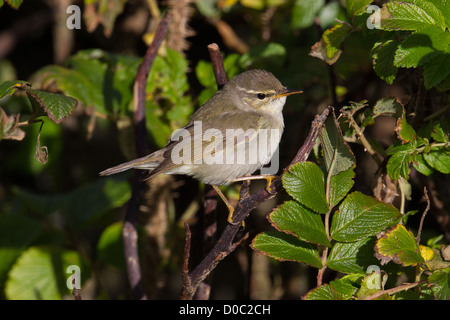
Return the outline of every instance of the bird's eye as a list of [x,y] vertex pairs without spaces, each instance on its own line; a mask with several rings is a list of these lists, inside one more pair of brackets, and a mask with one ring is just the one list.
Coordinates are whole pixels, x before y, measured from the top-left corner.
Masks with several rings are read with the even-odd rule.
[[258,93],[257,96],[257,98],[261,100],[265,99],[266,95],[262,93]]

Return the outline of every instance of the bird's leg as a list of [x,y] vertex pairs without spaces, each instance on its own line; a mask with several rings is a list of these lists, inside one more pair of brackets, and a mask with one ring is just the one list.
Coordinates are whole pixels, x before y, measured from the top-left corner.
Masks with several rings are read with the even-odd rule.
[[267,181],[266,188],[265,188],[268,193],[272,193],[270,191],[270,187],[273,180],[277,179],[278,177],[274,175],[254,175],[252,176],[248,176],[240,177],[232,181],[233,182],[243,181],[250,180],[264,179]]
[[229,214],[227,220],[230,224],[235,224],[232,219],[235,208],[230,204],[225,196],[221,191],[218,186],[214,185],[212,185],[212,186],[220,197],[223,200],[229,211]]

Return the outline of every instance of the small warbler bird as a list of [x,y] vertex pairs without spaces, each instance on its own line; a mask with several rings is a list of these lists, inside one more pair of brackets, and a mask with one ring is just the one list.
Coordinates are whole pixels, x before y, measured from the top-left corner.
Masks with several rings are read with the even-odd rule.
[[[254,179],[250,175],[271,161],[273,155],[279,144],[284,127],[282,111],[288,95],[302,93],[302,91],[286,89],[272,73],[264,70],[254,69],[242,73],[234,77],[220,90],[193,114],[188,124],[183,128],[175,131],[165,147],[146,156],[124,163],[101,172],[102,176],[115,174],[132,168],[150,170],[150,178],[161,173],[187,175],[213,186],[230,209],[230,222],[233,209],[220,191],[217,186],[229,184],[233,182]],[[267,179],[269,183],[273,176],[256,176],[262,178]]]

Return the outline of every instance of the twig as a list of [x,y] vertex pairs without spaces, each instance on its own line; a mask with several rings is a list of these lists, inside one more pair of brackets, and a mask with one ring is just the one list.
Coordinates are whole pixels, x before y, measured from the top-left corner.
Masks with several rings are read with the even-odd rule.
[[416,238],[416,242],[418,246],[420,242],[421,234],[425,217],[430,208],[430,201],[426,187],[424,187],[424,197],[427,203],[426,209],[424,211],[420,220],[419,226]]
[[[138,235],[136,226],[139,206],[142,196],[141,192],[144,185],[143,172],[136,169],[132,187],[132,195],[128,205],[124,220],[122,232],[128,277],[132,291],[136,299],[147,299],[142,283],[142,279],[137,244]],[[148,153],[149,145],[145,123],[145,91],[148,75],[159,48],[168,30],[169,15],[165,15],[160,22],[156,31],[154,40],[148,49],[138,70],[134,85],[134,125],[136,149],[137,156],[141,157]]]
[[[189,281],[184,281],[181,296],[182,299],[191,299],[200,283],[212,272],[219,262],[227,256],[243,241],[245,237],[233,244],[234,238],[240,227],[242,222],[254,208],[266,200],[274,196],[282,187],[281,176],[272,182],[268,192],[265,188],[248,197],[248,190],[244,189],[241,193],[242,198],[239,201],[233,214],[233,218],[234,224],[228,224],[222,234],[220,238],[214,247],[202,261],[189,275]],[[323,126],[330,112],[331,108],[327,108],[321,115],[317,115],[313,122],[309,133],[304,143],[291,163],[284,169],[283,173],[289,170],[290,166],[298,162],[305,161],[308,157],[315,143],[319,133]]]
[[390,295],[401,291],[405,291],[407,290],[415,287],[422,284],[427,283],[427,280],[422,280],[424,281],[419,281],[417,282],[404,284],[387,290],[383,290],[379,291],[376,293],[371,295],[364,298],[364,300],[372,300],[386,294]]
[[227,82],[228,81],[226,73],[223,62],[223,57],[217,44],[213,43],[209,45],[208,44],[208,48],[213,68],[218,89],[220,90]]
[[73,277],[72,283],[73,287],[72,294],[75,300],[82,300],[81,294],[80,293],[77,287],[77,285],[78,285],[76,281],[77,281],[77,277]]

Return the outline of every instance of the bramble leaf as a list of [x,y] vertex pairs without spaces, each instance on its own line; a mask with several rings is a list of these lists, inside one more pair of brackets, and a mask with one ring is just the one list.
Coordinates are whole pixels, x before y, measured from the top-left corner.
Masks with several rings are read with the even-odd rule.
[[268,218],[272,225],[280,231],[296,236],[301,240],[327,246],[331,246],[326,234],[324,225],[320,215],[312,211],[295,201],[287,201],[271,213]]
[[350,274],[353,273],[365,274],[367,267],[376,264],[378,262],[373,255],[373,250],[375,243],[375,237],[368,237],[359,241],[346,243],[339,242],[334,245],[328,258],[327,259],[327,266],[332,269],[341,272]]
[[375,256],[382,261],[379,262],[383,265],[392,260],[395,263],[405,266],[416,265],[425,262],[421,254],[415,238],[411,232],[407,230],[404,226],[399,224],[384,235],[378,240],[375,246]]
[[255,250],[260,253],[281,261],[293,261],[302,262],[317,268],[322,268],[322,263],[316,245],[304,242],[291,235],[275,231],[277,232],[266,232],[258,234],[253,240],[251,246]]
[[377,233],[385,229],[399,219],[401,215],[399,211],[394,206],[379,201],[372,197],[363,194],[359,192],[354,192],[348,195],[339,207],[339,211],[334,214],[330,231],[332,239],[344,242],[350,242],[357,241]]
[[329,211],[329,208],[326,200],[324,180],[324,173],[315,163],[309,162],[299,162],[289,168],[289,170],[283,175],[282,179],[283,185],[289,195],[302,204],[316,212],[321,213],[325,213]]
[[30,100],[32,99],[36,101],[47,113],[48,117],[54,122],[59,123],[69,117],[75,110],[78,104],[77,100],[71,97],[60,94],[56,94],[44,91],[28,89],[27,93]]

